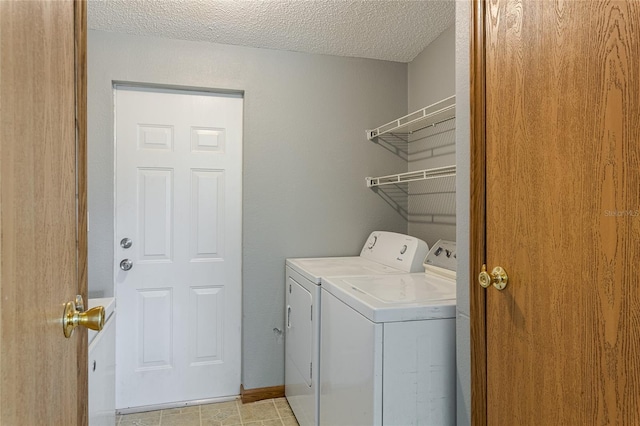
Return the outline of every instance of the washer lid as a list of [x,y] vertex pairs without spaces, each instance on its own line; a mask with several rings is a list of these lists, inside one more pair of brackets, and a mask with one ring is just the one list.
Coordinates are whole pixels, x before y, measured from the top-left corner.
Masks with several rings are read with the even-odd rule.
[[456,303],[456,286],[453,280],[421,273],[378,276],[340,277],[322,277],[322,287],[326,290],[373,322],[390,322],[445,318],[454,318]]
[[402,274],[404,271],[384,265],[380,263],[358,256],[353,257],[336,257],[314,258],[294,258],[286,259],[286,264],[309,280],[317,284],[321,284],[321,277],[330,276],[364,275],[383,274]]

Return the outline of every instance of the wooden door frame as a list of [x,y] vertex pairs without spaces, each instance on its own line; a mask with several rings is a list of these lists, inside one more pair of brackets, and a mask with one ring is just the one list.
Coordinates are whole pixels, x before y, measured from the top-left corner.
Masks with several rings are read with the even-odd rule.
[[487,425],[487,374],[486,311],[485,290],[478,284],[476,279],[486,258],[486,166],[486,131],[485,120],[486,116],[485,63],[485,0],[470,0],[472,5],[471,9],[470,32],[470,170],[470,211],[469,268],[471,375],[471,425]]
[[[76,158],[77,212],[77,266],[78,294],[82,295],[84,301],[88,304],[88,233],[87,210],[87,56],[87,7],[86,0],[74,0],[75,87],[76,109]],[[81,343],[78,348],[78,361],[77,390],[79,398],[77,404],[77,425],[88,425],[88,336],[85,332],[80,334]]]

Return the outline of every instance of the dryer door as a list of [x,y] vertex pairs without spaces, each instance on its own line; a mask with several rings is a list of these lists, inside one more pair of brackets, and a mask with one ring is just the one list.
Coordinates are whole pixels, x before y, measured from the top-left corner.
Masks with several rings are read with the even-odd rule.
[[312,365],[313,330],[312,327],[312,294],[290,276],[287,276],[287,285],[286,350],[290,363],[296,368],[296,376],[300,377],[307,386],[311,386],[312,375],[311,371]]

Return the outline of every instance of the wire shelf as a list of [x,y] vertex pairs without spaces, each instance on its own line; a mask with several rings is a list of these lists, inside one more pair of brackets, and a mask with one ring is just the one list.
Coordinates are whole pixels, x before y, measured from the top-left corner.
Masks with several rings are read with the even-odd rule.
[[372,140],[386,134],[403,135],[408,135],[426,128],[436,126],[436,125],[455,118],[455,95],[438,102],[395,120],[374,129],[365,131],[368,139]]
[[395,184],[412,182],[416,181],[456,176],[456,168],[455,164],[450,166],[447,166],[403,173],[378,177],[367,177],[366,180],[367,187],[372,187]]

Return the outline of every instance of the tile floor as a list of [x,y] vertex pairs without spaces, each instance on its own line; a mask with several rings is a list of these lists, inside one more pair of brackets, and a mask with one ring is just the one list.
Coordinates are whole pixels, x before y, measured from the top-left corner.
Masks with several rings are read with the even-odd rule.
[[298,424],[285,398],[278,398],[243,404],[240,400],[227,402],[154,411],[117,416],[116,422],[118,426],[224,426],[230,425],[275,426],[297,426]]

